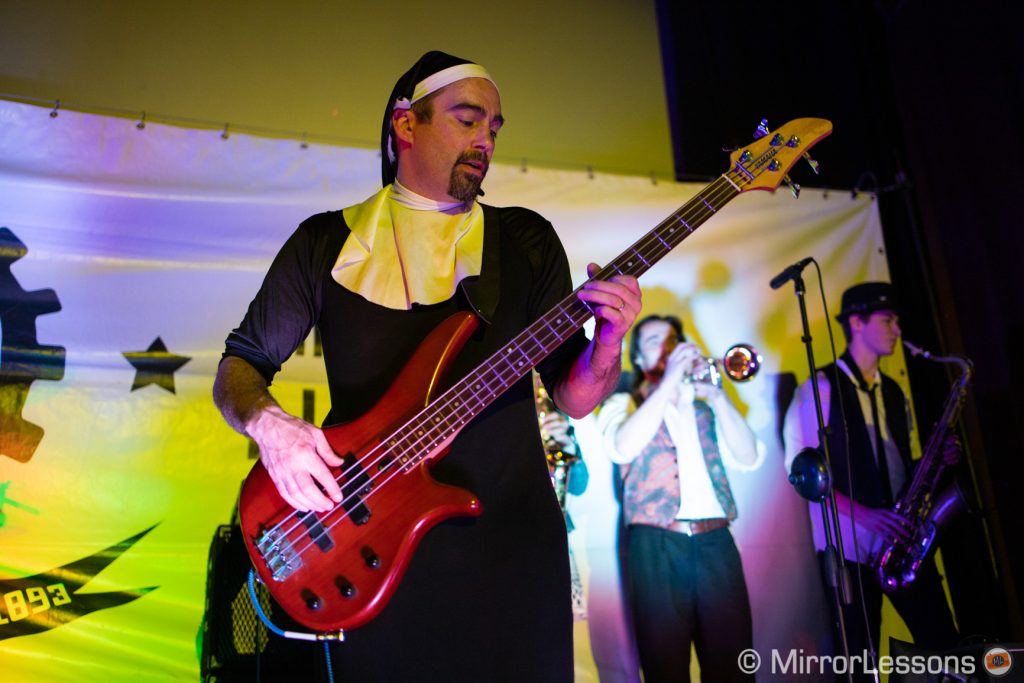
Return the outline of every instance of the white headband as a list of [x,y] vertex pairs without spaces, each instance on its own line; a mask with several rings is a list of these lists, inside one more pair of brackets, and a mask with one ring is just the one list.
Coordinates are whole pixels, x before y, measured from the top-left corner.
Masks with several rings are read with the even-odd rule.
[[395,101],[394,109],[409,109],[412,104],[438,90],[460,80],[468,78],[482,78],[488,80],[497,88],[496,84],[485,68],[477,64],[465,63],[444,69],[420,81],[415,87],[412,98],[401,98]]

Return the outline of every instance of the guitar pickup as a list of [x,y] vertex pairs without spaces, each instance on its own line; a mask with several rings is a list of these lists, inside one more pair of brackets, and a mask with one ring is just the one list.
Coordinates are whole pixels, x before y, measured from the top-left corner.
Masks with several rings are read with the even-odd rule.
[[334,543],[328,532],[321,523],[314,513],[310,512],[305,513],[297,512],[296,515],[297,519],[307,528],[309,537],[317,546],[322,552],[328,552],[334,548]]
[[357,525],[365,525],[369,520],[372,512],[363,501],[363,497],[372,493],[373,487],[365,471],[360,465],[353,454],[349,452],[342,460],[342,472],[346,478],[341,487],[342,497],[342,505],[348,514],[349,518]]

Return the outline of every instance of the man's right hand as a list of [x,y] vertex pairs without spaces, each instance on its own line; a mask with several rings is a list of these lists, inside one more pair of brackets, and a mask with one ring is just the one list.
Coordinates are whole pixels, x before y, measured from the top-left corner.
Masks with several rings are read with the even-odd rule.
[[668,393],[673,402],[679,399],[681,390],[685,390],[687,402],[691,402],[693,397],[693,387],[687,383],[684,387],[684,377],[691,373],[702,357],[699,347],[695,343],[683,342],[674,346],[664,359],[664,371],[657,390]]
[[909,541],[911,536],[911,531],[904,518],[888,509],[882,508],[871,508],[859,503],[855,503],[855,519],[856,523],[866,528],[870,531],[891,541]]
[[262,463],[282,498],[298,511],[328,512],[342,501],[340,487],[328,467],[338,467],[343,463],[329,445],[321,429],[289,414],[276,405],[269,405],[260,410],[246,425],[246,433],[258,443]]

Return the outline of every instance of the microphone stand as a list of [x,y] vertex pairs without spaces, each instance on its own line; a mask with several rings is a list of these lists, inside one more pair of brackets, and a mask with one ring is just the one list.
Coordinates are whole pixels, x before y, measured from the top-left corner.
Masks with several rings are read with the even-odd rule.
[[[801,339],[806,349],[818,427],[820,450],[811,457],[818,459],[822,454],[825,461],[816,464],[818,469],[828,473],[824,478],[827,495],[808,496],[801,490],[801,495],[820,502],[826,545],[824,553],[826,575],[832,591],[842,652],[848,664],[850,655],[843,610],[843,604],[851,604],[852,598],[848,569],[846,565],[831,473],[831,459],[818,383],[805,298],[805,286],[801,275],[797,273],[793,278],[801,316],[803,335]],[[853,681],[852,667],[847,666],[847,679]],[[800,455],[806,454],[816,449],[805,449]],[[791,474],[791,482],[796,483]]]

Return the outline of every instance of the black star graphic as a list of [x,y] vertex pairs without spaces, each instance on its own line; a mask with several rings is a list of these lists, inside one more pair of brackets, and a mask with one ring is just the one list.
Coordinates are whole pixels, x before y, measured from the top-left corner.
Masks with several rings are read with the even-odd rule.
[[174,377],[173,373],[189,361],[190,357],[181,356],[169,353],[161,338],[157,337],[146,351],[130,352],[123,352],[124,356],[137,371],[131,391],[141,388],[150,384],[155,384],[170,392],[175,393]]

